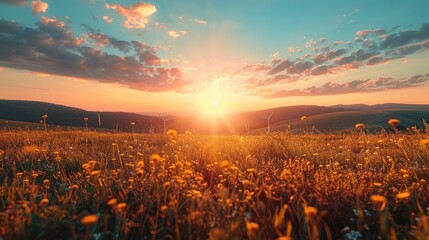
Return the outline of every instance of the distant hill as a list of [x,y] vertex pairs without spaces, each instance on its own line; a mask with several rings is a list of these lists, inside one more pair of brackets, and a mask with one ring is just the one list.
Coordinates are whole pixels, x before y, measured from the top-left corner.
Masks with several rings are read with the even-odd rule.
[[88,111],[81,109],[43,102],[12,100],[0,100],[0,119],[38,123],[44,114],[48,115],[47,124],[73,126],[84,126],[84,118],[88,117],[88,127],[98,127],[99,123],[98,118],[98,114],[100,114],[101,124],[101,128],[113,129],[117,128],[118,130],[131,131],[131,122],[135,122],[135,131],[147,132],[151,130],[157,131],[161,131],[162,123],[162,119],[158,117],[149,116],[132,113],[118,112],[100,112]]
[[[131,131],[131,122],[135,122],[134,131],[139,132],[164,132],[164,122],[166,129],[172,128],[182,132],[189,130],[195,133],[239,134],[248,133],[259,133],[266,132],[269,117],[271,131],[283,131],[291,126],[292,131],[302,131],[313,126],[319,131],[326,132],[340,131],[352,129],[356,123],[364,123],[368,129],[378,130],[387,127],[386,123],[389,118],[397,118],[401,120],[401,126],[423,125],[422,118],[429,119],[429,105],[407,104],[398,104],[394,103],[371,105],[358,104],[354,105],[337,105],[328,107],[311,105],[303,105],[282,107],[224,115],[215,116],[211,115],[169,116],[162,117],[122,112],[105,112],[87,111],[82,109],[42,102],[11,100],[0,100],[0,119],[35,123],[39,123],[43,114],[48,115],[47,124],[52,125],[84,127],[84,117],[89,118],[88,126],[93,128],[116,129],[124,131]],[[309,118],[306,123],[299,119],[304,115]],[[99,126],[98,116],[100,116],[101,126]]]
[[288,120],[279,122],[271,126],[272,131],[283,131],[289,128],[290,125],[290,131],[298,131],[302,132],[306,130],[311,131],[314,125],[315,131],[329,132],[353,130],[358,122],[365,124],[365,129],[370,130],[378,130],[390,128],[390,127],[387,123],[389,119],[395,118],[400,120],[399,128],[402,129],[413,126],[424,127],[423,120],[429,119],[429,108],[425,111],[413,110],[360,110],[341,112],[329,113],[316,115],[312,117],[308,117],[306,122],[296,119]]
[[342,105],[343,104],[338,105],[334,105],[330,107],[339,108],[343,108],[357,110],[421,110],[426,111],[424,110],[429,110],[429,105],[427,104],[411,104],[391,103],[386,103],[382,104],[370,105],[362,104]]

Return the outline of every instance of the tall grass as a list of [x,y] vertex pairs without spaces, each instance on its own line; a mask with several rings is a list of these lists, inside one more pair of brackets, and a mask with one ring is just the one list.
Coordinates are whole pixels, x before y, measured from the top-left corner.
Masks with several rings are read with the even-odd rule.
[[275,133],[259,136],[200,136],[189,133],[176,135],[109,133],[99,133],[88,131],[2,131],[0,135],[0,236],[5,239],[68,238],[99,239],[317,239],[373,239],[377,238],[400,239],[426,239],[429,235],[428,211],[429,204],[428,177],[428,131],[415,131],[371,134],[359,130],[346,134],[305,134]]

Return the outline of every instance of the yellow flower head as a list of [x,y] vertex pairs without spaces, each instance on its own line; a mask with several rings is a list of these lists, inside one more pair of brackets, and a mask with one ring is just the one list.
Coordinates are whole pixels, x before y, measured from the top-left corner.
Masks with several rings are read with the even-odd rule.
[[84,225],[89,226],[90,226],[98,222],[99,217],[95,214],[90,214],[92,215],[88,215],[82,218],[80,222]]
[[317,214],[318,211],[317,208],[310,206],[304,206],[304,214],[307,216],[312,216],[316,214]]
[[399,125],[400,121],[397,119],[390,119],[388,122],[388,124],[395,128]]
[[359,123],[355,125],[355,128],[362,129],[364,128],[364,124],[363,123]]
[[173,129],[168,130],[166,133],[168,136],[176,136],[177,135],[177,131]]
[[49,199],[48,198],[44,198],[40,201],[39,205],[40,203],[40,206],[44,206],[48,204],[49,204]]
[[257,232],[259,229],[259,224],[258,224],[254,222],[246,222],[246,227],[249,235],[252,234],[258,233]]
[[410,192],[406,191],[404,192],[399,193],[395,196],[399,199],[404,199],[410,197]]
[[386,197],[385,197],[381,195],[372,195],[371,194],[370,199],[372,202],[376,202],[383,203],[387,201]]
[[158,154],[152,154],[149,160],[150,160],[151,163],[156,163],[161,161],[161,156]]
[[117,199],[115,198],[113,198],[111,199],[107,202],[108,207],[109,206],[113,206],[117,204]]
[[426,147],[429,146],[429,139],[424,139],[420,141],[420,143],[421,145]]
[[306,117],[305,115],[301,117],[302,122],[303,121],[306,121],[307,119],[307,115]]

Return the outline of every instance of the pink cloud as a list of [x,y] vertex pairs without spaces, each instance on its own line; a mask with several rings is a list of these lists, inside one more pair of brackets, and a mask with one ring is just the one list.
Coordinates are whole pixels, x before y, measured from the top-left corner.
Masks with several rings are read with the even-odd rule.
[[376,29],[374,30],[363,30],[356,32],[356,37],[360,37],[364,38],[368,35],[370,34],[377,35],[381,35],[386,33],[386,31],[381,29]]
[[152,14],[156,12],[157,10],[155,6],[148,3],[142,2],[138,2],[130,7],[126,7],[119,4],[110,4],[106,3],[105,6],[106,8],[115,10],[127,19],[123,22],[123,26],[129,29],[134,29],[145,28],[147,23],[149,22],[149,18]]
[[34,15],[39,14],[43,12],[47,12],[46,11],[48,8],[48,4],[45,2],[40,1],[42,0],[38,0],[36,1],[32,1],[31,5],[32,9],[32,14]]
[[0,72],[4,70],[4,68],[2,67],[0,67]]
[[108,16],[103,16],[103,18],[102,18],[105,22],[109,23],[109,24],[113,22],[113,19]]

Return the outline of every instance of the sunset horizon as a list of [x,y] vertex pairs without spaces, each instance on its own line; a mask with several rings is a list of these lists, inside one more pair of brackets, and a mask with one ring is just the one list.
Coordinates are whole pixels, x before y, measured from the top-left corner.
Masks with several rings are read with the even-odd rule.
[[239,112],[297,105],[377,104],[386,103],[429,104],[426,93],[429,89],[429,72],[427,68],[429,44],[429,18],[425,12],[427,2],[419,1],[412,4],[363,1],[358,3],[335,2],[329,7],[317,1],[305,3],[285,3],[281,1],[254,1],[249,4],[242,2],[204,1],[190,5],[163,1],[107,1],[93,0],[65,1],[61,4],[51,1],[2,0],[0,26],[0,98],[48,102],[97,111],[143,112],[160,114],[200,113],[209,110],[214,100],[224,112]]

